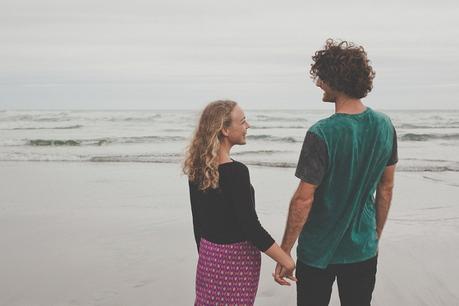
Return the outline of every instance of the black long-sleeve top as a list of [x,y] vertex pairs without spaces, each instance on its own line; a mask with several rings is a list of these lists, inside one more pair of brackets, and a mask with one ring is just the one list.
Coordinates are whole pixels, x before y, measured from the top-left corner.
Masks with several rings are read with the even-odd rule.
[[195,239],[199,251],[199,244],[201,237],[213,243],[224,244],[234,243],[244,241],[250,241],[261,251],[265,251],[275,242],[269,234],[261,225],[255,210],[255,205],[254,190],[251,184],[248,169],[244,164],[237,161],[233,161],[219,165],[219,187],[215,189],[209,189],[205,191],[200,191],[195,183],[189,182],[192,213]]

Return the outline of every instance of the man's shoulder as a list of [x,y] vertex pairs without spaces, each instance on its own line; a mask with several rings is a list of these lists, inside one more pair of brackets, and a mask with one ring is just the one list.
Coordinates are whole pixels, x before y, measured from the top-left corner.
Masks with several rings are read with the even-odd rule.
[[386,125],[388,127],[393,127],[392,121],[388,115],[387,114],[380,111],[377,111],[371,108],[369,110],[370,116],[371,116],[373,120],[372,121],[376,123],[378,126],[382,126]]
[[383,122],[392,125],[392,122],[389,116],[386,114],[382,112],[371,109],[372,116],[377,119],[381,122]]
[[315,123],[310,127],[309,126],[308,132],[312,133],[322,138],[323,136],[323,131],[332,124],[330,117],[319,120]]
[[[342,116],[332,115],[332,116],[322,119],[313,124],[308,130],[308,133],[312,133],[320,139],[325,140],[332,135],[339,135],[346,131],[353,128],[353,125],[347,116]],[[394,127],[391,120],[389,116],[385,113],[368,108],[365,117],[370,126],[376,129],[383,128],[392,130]],[[370,115],[371,119],[368,119]]]

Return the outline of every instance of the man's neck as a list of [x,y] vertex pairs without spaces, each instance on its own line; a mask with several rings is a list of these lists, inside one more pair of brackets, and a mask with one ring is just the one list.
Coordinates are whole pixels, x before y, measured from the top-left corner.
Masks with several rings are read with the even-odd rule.
[[362,113],[366,110],[366,106],[362,103],[360,99],[351,98],[349,97],[344,96],[340,97],[337,97],[335,104],[335,113],[356,114]]

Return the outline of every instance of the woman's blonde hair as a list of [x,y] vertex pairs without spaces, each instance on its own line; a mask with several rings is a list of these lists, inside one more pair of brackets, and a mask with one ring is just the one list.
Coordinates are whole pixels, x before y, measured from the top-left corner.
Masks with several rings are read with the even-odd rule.
[[208,104],[202,112],[200,118],[199,123],[195,131],[192,139],[186,151],[183,166],[183,171],[188,177],[190,181],[196,183],[201,191],[210,188],[218,188],[219,176],[218,168],[219,164],[218,154],[220,147],[220,142],[222,138],[222,129],[230,126],[232,121],[231,114],[237,103],[229,100],[218,100]]

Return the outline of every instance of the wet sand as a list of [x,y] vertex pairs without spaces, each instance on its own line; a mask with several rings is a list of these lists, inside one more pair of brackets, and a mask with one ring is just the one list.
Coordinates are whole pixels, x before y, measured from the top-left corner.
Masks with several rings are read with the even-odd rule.
[[[194,300],[194,277],[197,255],[192,229],[186,178],[180,175],[179,166],[174,164],[122,163],[0,162],[0,305],[192,305]],[[393,204],[380,247],[377,281],[372,305],[459,305],[459,293],[457,277],[459,273],[459,202],[459,187],[443,182],[439,174],[434,181],[421,173],[401,173],[397,174]],[[293,175],[294,169],[276,168],[265,168],[251,166],[250,171],[257,198],[257,209],[261,222],[277,241],[281,238],[289,200],[298,182]],[[271,273],[275,265],[268,256],[263,256],[262,271],[256,306],[296,305],[295,287],[280,287],[272,281]],[[329,305],[339,305],[336,289]],[[457,181],[457,173],[445,173],[451,183],[451,176]]]

